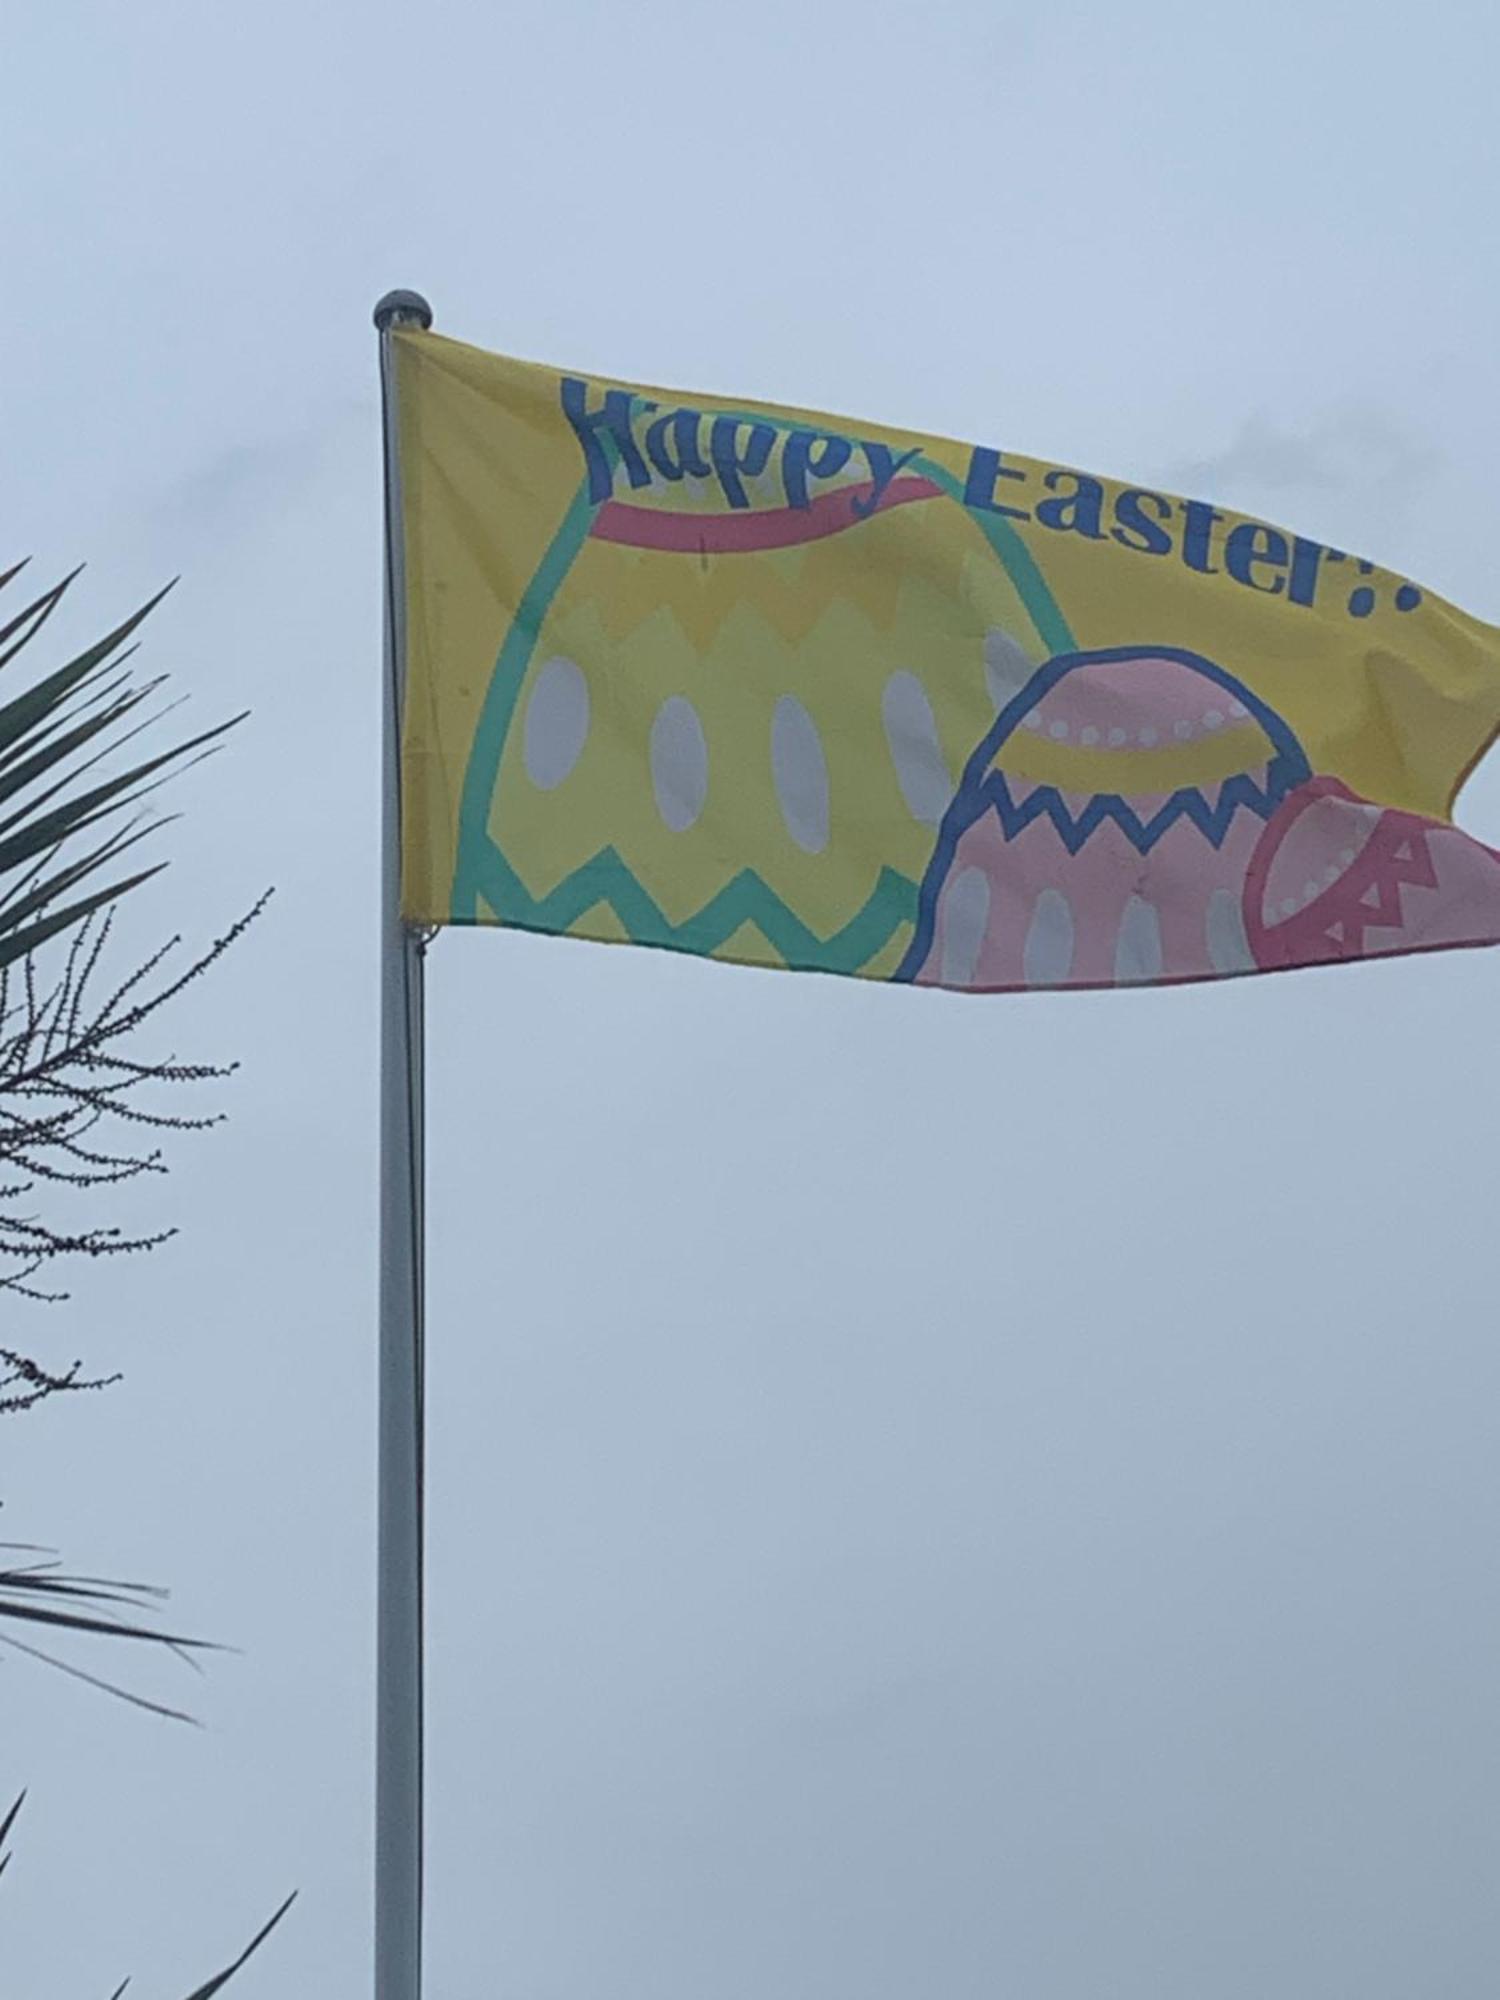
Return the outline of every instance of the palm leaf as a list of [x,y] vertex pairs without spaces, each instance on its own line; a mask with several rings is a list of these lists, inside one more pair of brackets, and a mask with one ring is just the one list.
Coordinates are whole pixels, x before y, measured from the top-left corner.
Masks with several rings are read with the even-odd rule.
[[[88,923],[102,912],[101,938],[112,906],[157,871],[157,867],[120,868],[121,857],[164,823],[162,817],[140,804],[172,775],[212,750],[234,721],[198,732],[148,756],[127,756],[126,746],[163,717],[147,706],[162,686],[160,679],[136,683],[129,668],[134,634],[165,593],[155,596],[93,644],[0,702],[0,974],[62,933],[77,932],[88,964]],[[61,1644],[113,1642],[162,1648],[188,1664],[205,1645],[149,1622],[162,1594],[141,1586],[64,1573],[41,1551],[0,1545],[0,1647],[38,1659],[136,1706],[187,1722],[188,1715],[126,1689],[47,1649]],[[0,620],[0,671],[23,659],[58,610],[77,575],[76,571]],[[212,2000],[268,1938],[290,1908],[290,1897],[231,1965],[195,1990],[188,2000]],[[7,1844],[22,1801],[0,1818],[0,1874],[8,1867]],[[0,572],[0,592],[12,585],[24,564]]]
[[[69,576],[0,628],[0,645],[3,645],[34,620],[32,631],[25,634],[27,639],[52,615],[68,586],[80,572],[76,569]],[[0,576],[0,589],[14,579],[26,565],[24,561]],[[0,656],[0,667],[4,667],[25,642],[24,638]]]
[[[106,905],[116,901],[131,889],[148,879],[167,864],[161,863],[66,907],[8,937],[4,936],[5,923],[0,918],[0,969],[25,955]],[[55,891],[55,882],[45,886],[49,895]]]
[[[230,1965],[186,1996],[186,2000],[212,2000],[265,1942],[287,1914],[297,1897],[294,1891]],[[9,1856],[5,1849],[5,1844],[27,1796],[23,1790],[0,1824],[0,1873],[4,1872]],[[115,1989],[110,2000],[122,2000],[130,1985],[128,1978]]]
[[[156,816],[122,830],[119,823],[165,780],[211,749],[240,718],[195,733],[162,750],[86,780],[101,762],[113,763],[125,744],[156,719],[142,709],[162,683],[134,684],[124,669],[133,635],[166,593],[162,591],[65,664],[53,668],[0,706],[0,969],[113,905],[156,871],[101,874],[120,851],[162,823]],[[17,660],[46,626],[77,576],[75,570],[0,624],[0,669]],[[0,591],[13,582],[21,565],[0,574]],[[121,829],[103,841],[84,837],[101,828]]]
[[241,1954],[228,1968],[195,1990],[186,2000],[211,2000],[260,1947],[285,1916],[296,1899],[296,1892],[293,1892]]
[[[165,588],[93,646],[0,708],[0,743],[31,725],[111,657],[167,594]],[[40,620],[0,659],[0,667],[8,663],[35,637]],[[71,582],[71,577],[56,587],[56,593],[49,604],[47,615],[54,609]],[[24,625],[45,599],[20,616]]]
[[0,894],[0,927],[17,928],[23,919],[39,911],[57,895],[69,890],[105,861],[112,860],[155,831],[158,823],[149,822],[141,825],[129,825],[110,834],[104,841],[74,862],[42,881],[40,869],[30,880],[24,878],[7,894]]
[[6,1844],[27,1795],[23,1790],[0,1824],[0,1875],[8,1867],[11,1857]]
[[[190,1663],[195,1653],[219,1650],[211,1644],[161,1629],[145,1620],[161,1604],[163,1593],[151,1586],[62,1573],[49,1551],[0,1543],[0,1647],[36,1659],[129,1704],[175,1721],[192,1722],[189,1714],[129,1690],[47,1650],[40,1644],[78,1635],[90,1640],[116,1640],[159,1647]],[[17,1626],[29,1632],[29,1638],[18,1636]],[[40,1558],[16,1562],[18,1556]]]
[[55,734],[65,719],[60,713],[52,724],[13,737],[13,749],[0,759],[0,804],[22,791],[70,757],[73,752],[103,734],[148,698],[156,683],[152,687],[133,689],[119,696],[100,711],[74,723],[63,735]]

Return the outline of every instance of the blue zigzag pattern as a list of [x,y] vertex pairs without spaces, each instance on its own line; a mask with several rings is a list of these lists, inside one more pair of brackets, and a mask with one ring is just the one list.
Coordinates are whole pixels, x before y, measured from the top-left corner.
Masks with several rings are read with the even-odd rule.
[[1267,821],[1303,773],[1278,755],[1268,766],[1264,786],[1250,773],[1236,774],[1226,781],[1212,801],[1201,789],[1190,787],[1176,790],[1156,812],[1144,820],[1120,794],[1095,794],[1075,816],[1056,787],[1038,786],[1017,803],[1003,771],[997,769],[984,780],[965,823],[970,824],[991,807],[998,813],[1008,840],[1039,819],[1049,818],[1070,855],[1075,855],[1102,825],[1112,820],[1140,853],[1147,854],[1181,818],[1189,820],[1215,848],[1221,845],[1238,810],[1246,808]]
[[[1050,819],[1069,854],[1074,856],[1103,824],[1113,821],[1143,856],[1181,819],[1189,820],[1216,848],[1223,842],[1236,812],[1244,807],[1268,821],[1287,794],[1311,775],[1303,747],[1283,718],[1234,675],[1201,654],[1177,647],[1133,645],[1059,655],[1040,666],[1005,706],[967,763],[960,786],[940,825],[936,846],[921,883],[914,936],[894,976],[896,981],[914,980],[932,945],[937,900],[962,834],[989,810],[997,811],[1008,840],[1043,816]],[[1222,690],[1259,724],[1272,748],[1263,786],[1251,773],[1235,774],[1222,785],[1213,801],[1198,787],[1179,788],[1146,820],[1119,794],[1094,794],[1081,813],[1073,815],[1055,786],[1041,786],[1018,805],[995,758],[1037,703],[1066,676],[1082,668],[1129,663],[1148,651],[1153,658],[1174,660]]]

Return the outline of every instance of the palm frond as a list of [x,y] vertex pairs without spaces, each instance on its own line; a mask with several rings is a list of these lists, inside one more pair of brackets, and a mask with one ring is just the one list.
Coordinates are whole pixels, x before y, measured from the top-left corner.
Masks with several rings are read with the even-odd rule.
[[[164,778],[213,750],[241,716],[198,732],[154,754],[84,783],[85,774],[113,756],[155,717],[138,713],[162,685],[159,679],[137,686],[120,670],[132,649],[126,644],[166,593],[162,590],[98,641],[0,704],[0,966],[17,960],[59,934],[112,906],[155,872],[152,868],[104,875],[121,844],[113,839],[96,840],[80,853],[79,840],[96,827],[117,827]],[[21,657],[60,606],[78,571],[34,598],[0,626],[0,670]],[[161,822],[150,818],[131,833],[134,840]],[[18,565],[0,576],[1,591],[20,573]],[[24,894],[15,894],[17,877],[24,883]]]
[[11,1854],[6,1844],[27,1795],[23,1790],[14,1803],[0,1825],[0,1874],[4,1873],[11,1860]]
[[[102,1003],[92,986],[115,909],[167,864],[143,846],[171,821],[155,802],[163,785],[217,749],[242,716],[179,736],[163,676],[137,678],[131,665],[140,626],[166,593],[162,591],[73,658],[27,680],[22,661],[66,599],[77,570],[0,619],[0,740],[0,1291],[51,1304],[66,1296],[49,1279],[79,1261],[150,1250],[173,1231],[130,1232],[114,1225],[69,1227],[16,1204],[165,1171],[161,1149],[144,1133],[201,1130],[217,1118],[166,1113],[152,1102],[159,1090],[223,1079],[234,1066],[141,1058],[136,1037],[187,984],[217,962],[265,902],[175,973],[162,965],[177,941],[148,956]],[[0,1350],[0,1416],[100,1378],[52,1367],[8,1344]],[[16,581],[20,564],[0,575],[0,595]],[[155,747],[147,754],[137,740],[149,731]]]
[[210,2000],[248,1961],[287,1914],[297,1897],[294,1890],[237,1959],[225,1970],[195,1990],[186,2000]]
[[[23,638],[0,656],[0,667],[4,666],[42,623],[52,615],[68,586],[81,571],[82,565],[23,611],[11,618],[0,630],[0,646],[12,639],[17,632],[23,632]],[[9,584],[29,563],[28,557],[0,576],[0,589]]]
[[183,1710],[155,1701],[86,1669],[47,1648],[69,1638],[122,1641],[162,1648],[185,1664],[194,1666],[196,1654],[224,1649],[165,1630],[148,1621],[164,1601],[165,1593],[152,1586],[63,1573],[53,1552],[28,1545],[0,1544],[0,1647],[37,1660],[130,1705],[172,1720],[192,1723],[193,1718]]
[[[297,1898],[294,1891],[284,1902],[234,1961],[223,1970],[193,1990],[186,2000],[212,2000],[261,1947],[285,1917]],[[27,1796],[23,1790],[0,1824],[0,1875],[4,1872],[10,1857],[5,1845]],[[127,1978],[114,1991],[111,2000],[122,2000],[132,1982]]]

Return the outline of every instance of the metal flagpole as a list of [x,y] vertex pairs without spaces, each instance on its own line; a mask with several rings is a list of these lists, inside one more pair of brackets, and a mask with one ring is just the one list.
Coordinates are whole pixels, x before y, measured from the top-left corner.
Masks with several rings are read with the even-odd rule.
[[432,308],[413,291],[393,291],[381,299],[373,314],[380,341],[384,451],[385,605],[381,910],[378,1519],[375,1886],[375,2000],[421,2000],[423,1835],[423,936],[400,915],[401,833],[400,747],[406,676],[404,556],[392,329],[400,325],[431,326]]

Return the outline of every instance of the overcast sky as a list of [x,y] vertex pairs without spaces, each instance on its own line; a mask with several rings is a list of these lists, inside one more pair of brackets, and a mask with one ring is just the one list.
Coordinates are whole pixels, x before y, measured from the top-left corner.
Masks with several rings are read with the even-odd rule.
[[[431,1742],[429,1974],[433,2000],[1403,2000],[1489,1996],[1499,1955],[1500,1358],[1495,1273],[1500,956],[1460,954],[1184,991],[971,1000],[502,934],[446,934],[431,957]],[[179,2000],[295,1885],[303,1899],[242,1992],[366,2000],[370,1977],[380,513],[373,301],[391,285],[424,289],[445,333],[584,370],[851,412],[1204,494],[1383,561],[1498,620],[1500,14],[1479,0],[1384,12],[1368,5],[828,0],[225,5],[12,0],[0,59],[1,559],[30,551],[43,581],[87,558],[67,636],[92,635],[181,572],[146,641],[203,721],[254,708],[228,753],[178,786],[173,869],[137,900],[129,937],[209,936],[275,881],[273,915],[176,1017],[175,1046],[243,1061],[226,1130],[176,1149],[179,1173],[128,1210],[184,1229],[150,1264],[90,1276],[68,1311],[13,1322],[33,1346],[128,1372],[123,1387],[0,1428],[0,1530],[61,1545],[78,1567],[169,1582],[179,1625],[238,1646],[200,1682],[140,1665],[136,1684],[190,1701],[205,1728],[176,1729],[4,1657],[0,1789],[33,1788],[0,1907],[0,1992],[35,2000],[110,1993]],[[1469,786],[1464,825],[1500,842],[1500,765]]]

